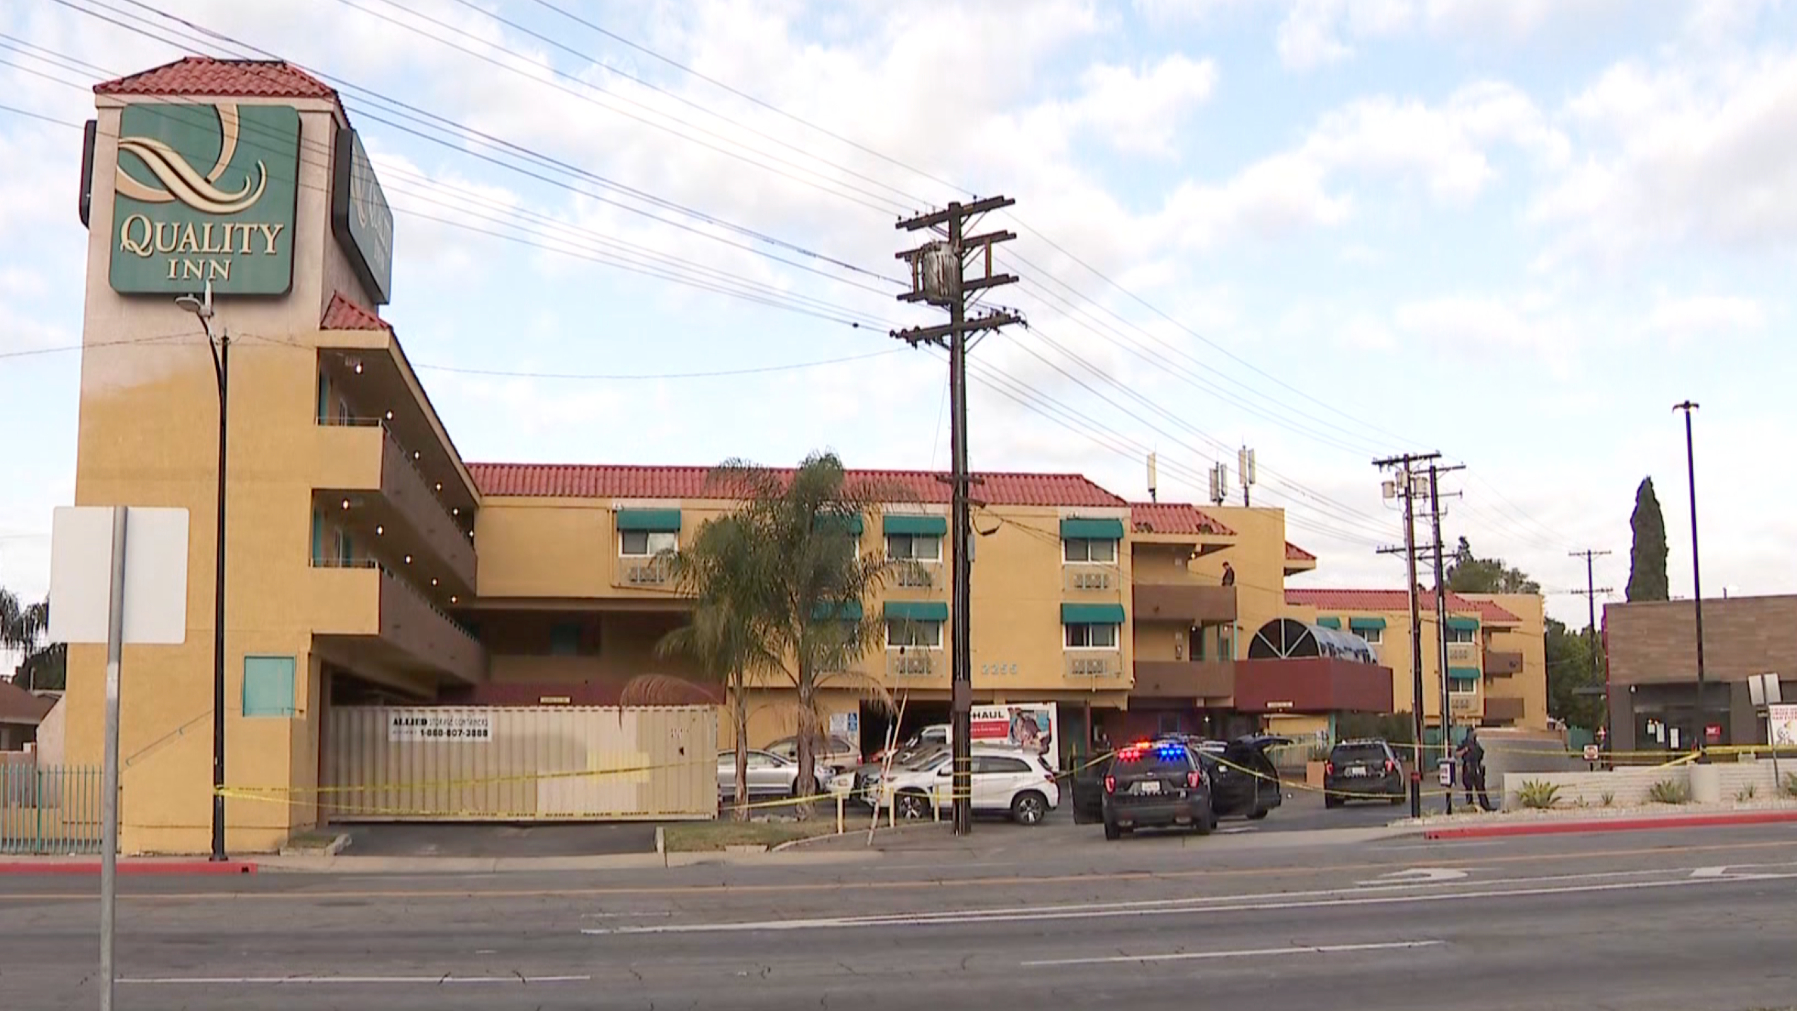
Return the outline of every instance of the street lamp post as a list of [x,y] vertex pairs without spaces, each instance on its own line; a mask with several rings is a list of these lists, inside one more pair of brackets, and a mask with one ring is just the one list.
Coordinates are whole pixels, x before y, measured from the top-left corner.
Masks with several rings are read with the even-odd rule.
[[1700,405],[1687,399],[1672,409],[1684,412],[1687,450],[1687,470],[1689,494],[1692,549],[1694,615],[1696,646],[1697,692],[1696,702],[1697,722],[1696,732],[1698,753],[1701,757],[1707,750],[1707,714],[1704,708],[1706,681],[1702,616],[1702,602],[1694,466],[1692,414]]
[[220,862],[226,860],[223,786],[225,774],[225,661],[224,647],[226,570],[225,565],[229,352],[230,338],[222,323],[215,332],[212,287],[208,280],[202,298],[189,295],[176,298],[177,305],[194,313],[205,331],[215,370],[218,394],[217,478],[213,666],[213,755],[212,772],[211,861]]

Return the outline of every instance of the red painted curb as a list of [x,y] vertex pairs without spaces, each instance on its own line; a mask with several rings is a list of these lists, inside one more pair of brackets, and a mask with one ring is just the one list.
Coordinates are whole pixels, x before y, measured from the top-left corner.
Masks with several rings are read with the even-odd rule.
[[[258,873],[258,865],[252,862],[228,861],[191,860],[187,861],[120,861],[115,868],[120,876],[186,875],[233,875]],[[75,875],[98,876],[102,870],[99,860],[86,861],[25,860],[0,863],[0,875]]]
[[1677,828],[1733,826],[1797,822],[1797,811],[1768,811],[1677,817],[1614,819],[1595,821],[1476,826],[1428,830],[1423,833],[1426,840],[1442,840],[1552,834],[1596,833]]

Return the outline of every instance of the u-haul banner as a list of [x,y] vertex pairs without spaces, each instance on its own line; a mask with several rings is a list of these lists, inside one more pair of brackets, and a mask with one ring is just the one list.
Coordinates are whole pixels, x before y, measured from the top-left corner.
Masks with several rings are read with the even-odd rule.
[[492,738],[492,718],[490,714],[471,714],[463,713],[447,714],[426,709],[397,709],[391,711],[389,717],[389,742],[490,742]]
[[977,705],[972,708],[970,737],[973,742],[1004,743],[1038,750],[1054,767],[1058,760],[1058,711],[1055,703],[1023,703],[999,705]]

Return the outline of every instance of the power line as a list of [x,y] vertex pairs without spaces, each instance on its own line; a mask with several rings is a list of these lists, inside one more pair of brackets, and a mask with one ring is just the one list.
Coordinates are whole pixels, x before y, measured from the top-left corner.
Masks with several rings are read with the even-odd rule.
[[736,369],[656,374],[607,374],[497,370],[423,363],[414,363],[414,369],[477,376],[555,380],[608,381],[658,381],[730,377],[795,371],[867,360],[896,354],[903,349],[891,348],[881,351],[829,359]]

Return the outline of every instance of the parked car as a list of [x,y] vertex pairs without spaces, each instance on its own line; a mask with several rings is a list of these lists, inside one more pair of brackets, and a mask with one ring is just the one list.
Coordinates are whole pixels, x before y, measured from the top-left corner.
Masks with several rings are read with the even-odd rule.
[[[814,761],[830,767],[835,773],[855,768],[861,763],[861,754],[859,745],[840,735],[831,735],[825,740],[820,740],[813,750]],[[779,739],[767,745],[764,750],[791,761],[797,761],[798,739],[796,735]]]
[[1339,742],[1332,749],[1324,768],[1325,806],[1331,808],[1340,807],[1349,800],[1383,800],[1392,805],[1403,803],[1408,797],[1407,775],[1398,755],[1388,742],[1382,739],[1359,739]]
[[1208,834],[1215,828],[1218,817],[1213,806],[1210,776],[1205,770],[1198,749],[1180,740],[1159,740],[1123,748],[1116,753],[1103,777],[1102,816],[1106,840],[1116,840],[1138,828],[1188,827],[1200,834]]
[[[1060,804],[1060,791],[1056,774],[1042,755],[1030,750],[994,745],[974,745],[971,750],[971,809],[981,813],[1003,813],[1022,825],[1038,825]],[[952,807],[953,755],[944,747],[923,761],[906,766],[894,766],[890,780],[882,784],[877,777],[871,782],[869,796],[892,796],[896,817],[913,820],[931,817],[932,797],[943,813]]]
[[[1282,803],[1283,795],[1278,771],[1266,752],[1269,748],[1289,743],[1289,738],[1255,733],[1226,742],[1186,735],[1165,735],[1153,740],[1174,741],[1189,746],[1195,751],[1209,779],[1214,813],[1220,818],[1242,816],[1254,821],[1264,818]],[[1110,762],[1099,761],[1077,768],[1072,777],[1072,801],[1075,822],[1081,824],[1097,823],[1103,820],[1104,781]]]
[[[746,779],[749,796],[753,799],[796,796],[800,767],[797,763],[764,750],[748,750],[747,755],[747,770]],[[720,797],[727,803],[734,801],[736,776],[735,751],[718,752],[717,761],[717,780]],[[817,764],[814,768],[814,781],[819,792],[826,790],[834,773],[827,767]]]
[[[948,745],[950,736],[950,726],[946,724],[933,724],[925,727],[893,749],[895,764],[901,764],[935,747]],[[886,758],[887,749],[881,749],[868,760],[870,764],[879,764]]]

